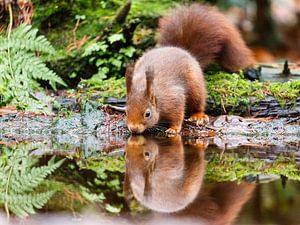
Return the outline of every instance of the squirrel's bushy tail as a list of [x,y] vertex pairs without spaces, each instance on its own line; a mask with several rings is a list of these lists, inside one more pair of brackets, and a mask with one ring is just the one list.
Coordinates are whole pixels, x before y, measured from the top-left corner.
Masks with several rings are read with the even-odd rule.
[[174,46],[182,48],[190,52],[199,62],[203,69],[210,63],[216,61],[224,69],[231,72],[235,72],[246,67],[250,67],[254,65],[254,59],[251,52],[247,47],[236,28],[234,27],[226,17],[215,8],[211,6],[198,4],[193,4],[189,6],[182,6],[176,9],[171,10],[168,15],[161,18],[159,22],[158,37],[158,43],[162,46]]

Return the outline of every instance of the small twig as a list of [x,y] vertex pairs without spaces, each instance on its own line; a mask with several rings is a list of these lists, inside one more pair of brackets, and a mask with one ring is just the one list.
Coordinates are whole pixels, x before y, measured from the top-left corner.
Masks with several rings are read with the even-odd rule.
[[227,143],[225,143],[224,148],[223,148],[221,153],[220,154],[220,160],[222,160],[224,154],[227,149]]
[[285,123],[285,124],[289,124],[297,121],[300,120],[300,116],[299,116],[295,118],[293,118],[291,119],[286,122]]
[[78,18],[75,26],[73,30],[73,41],[75,44],[77,40],[76,36],[76,32],[80,24],[80,18]]
[[112,109],[120,112],[124,112],[125,114],[126,110],[126,107],[122,107],[110,105],[107,105],[108,107]]
[[221,102],[221,105],[225,114],[227,114],[227,111],[226,111],[224,103],[222,97],[220,98]]

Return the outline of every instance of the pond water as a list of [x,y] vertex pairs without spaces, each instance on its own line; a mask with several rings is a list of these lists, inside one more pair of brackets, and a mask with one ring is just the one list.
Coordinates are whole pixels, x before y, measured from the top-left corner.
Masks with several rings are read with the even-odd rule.
[[0,145],[1,156],[0,161],[0,205],[2,209],[0,213],[0,224],[43,224],[47,225],[72,224],[209,224],[300,224],[300,165],[299,140],[294,138],[289,143],[292,147],[284,150],[273,144],[272,147],[265,145],[248,145],[229,147],[220,147],[210,138],[195,138],[148,136],[139,135],[126,138],[124,144],[113,145],[111,149],[103,151],[99,150],[87,154],[86,149],[75,147],[71,150],[69,145],[64,146],[44,141],[7,142]]
[[276,63],[278,64],[270,65],[261,65],[261,70],[260,68],[261,75],[260,79],[261,81],[278,82],[286,82],[290,80],[299,80],[300,78],[300,70],[298,65],[293,65],[289,64],[290,73],[292,73],[290,75],[286,75],[282,74],[284,69],[284,63]]

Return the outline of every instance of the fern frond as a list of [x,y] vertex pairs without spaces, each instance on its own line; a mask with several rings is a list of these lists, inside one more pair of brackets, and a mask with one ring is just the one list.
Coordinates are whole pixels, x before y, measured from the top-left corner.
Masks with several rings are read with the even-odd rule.
[[6,104],[9,103],[15,104],[18,108],[34,110],[34,112],[41,112],[43,113],[48,112],[47,107],[41,102],[31,97],[30,92],[37,90],[39,88],[38,81],[43,80],[48,81],[52,88],[56,91],[56,85],[59,84],[63,86],[67,86],[63,80],[55,73],[48,68],[42,60],[36,53],[45,53],[50,54],[54,53],[54,49],[44,36],[37,36],[38,30],[31,27],[31,26],[22,25],[11,32],[10,39],[0,36],[0,89],[5,91],[4,94],[0,93],[0,99],[4,99]]
[[58,168],[59,168],[65,160],[56,161],[54,156],[49,160],[47,165],[41,166],[36,166],[38,159],[29,155],[30,151],[39,147],[36,145],[21,145],[16,149],[12,150],[8,148],[3,148],[3,154],[0,158],[0,205],[6,205],[10,211],[19,216],[26,216],[35,212],[34,208],[41,208],[51,197],[55,192],[55,190],[41,192],[36,190],[41,190],[40,186],[46,183],[46,177],[54,172]]
[[[51,163],[51,159],[48,164],[49,165],[39,167],[35,167],[28,171],[14,171],[14,174],[12,175],[11,182],[11,187],[15,193],[20,193],[24,192],[33,191],[36,187],[42,183],[47,176],[53,173],[56,169],[60,167],[64,160],[59,161],[56,163]],[[18,179],[21,178],[23,179]]]
[[[31,25],[27,25],[23,24],[21,25],[16,29],[14,29],[12,35],[16,38],[21,38],[27,33],[31,33],[31,37],[32,36],[36,36],[37,32],[37,30],[36,29],[30,29],[33,27]],[[31,30],[31,32],[29,31]]]
[[14,30],[11,35],[10,40],[1,38],[0,41],[0,51],[3,51],[9,49],[7,48],[12,48],[16,50],[21,50],[37,52],[50,54],[54,54],[55,52],[54,48],[53,48],[48,40],[43,36],[42,35],[37,37],[38,30],[28,25],[23,24]]
[[16,73],[25,75],[26,74],[29,78],[33,80],[37,79],[42,80],[49,81],[49,83],[53,89],[56,89],[56,84],[60,84],[64,86],[66,86],[65,82],[56,74],[54,72],[47,68],[40,58],[36,57],[33,53],[29,53],[22,51],[21,51],[14,53],[12,58],[13,63],[13,67],[17,70]]
[[8,206],[8,209],[16,215],[20,217],[29,216],[27,215],[34,214],[35,212],[35,208],[39,209],[43,207],[53,195],[56,191],[47,191],[45,192],[38,193],[18,194],[11,194],[7,196],[6,197],[5,193],[0,192],[0,202],[6,202]]

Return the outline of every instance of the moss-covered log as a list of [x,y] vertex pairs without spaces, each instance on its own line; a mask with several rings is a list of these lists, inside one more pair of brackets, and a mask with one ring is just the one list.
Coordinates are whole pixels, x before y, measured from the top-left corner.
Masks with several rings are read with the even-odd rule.
[[237,103],[235,106],[231,106],[223,107],[221,101],[219,107],[216,107],[216,102],[210,99],[208,101],[207,108],[206,112],[210,115],[218,115],[222,114],[233,113],[231,110],[234,109],[234,115],[235,114],[246,116],[265,117],[283,117],[296,116],[294,117],[300,116],[300,97],[297,97],[296,101],[288,101],[282,106],[279,101],[273,96],[267,96],[261,100],[254,97],[249,97],[249,104],[242,101]]
[[[207,105],[206,110],[207,114],[214,116],[225,114],[233,114],[238,115],[264,117],[273,116],[275,117],[300,116],[300,80],[287,81],[282,83],[276,82],[267,82],[251,81],[244,78],[242,73],[240,74],[231,74],[223,72],[219,72],[206,75],[206,82],[208,93]],[[107,97],[106,91],[110,91],[110,95],[116,98],[107,98],[104,102],[111,105],[125,106],[125,85],[118,88],[123,90],[122,92],[115,90],[113,92],[108,89],[98,89],[98,91],[92,87],[100,87],[97,83],[89,83],[90,87],[89,91],[85,92],[92,96],[98,92],[98,97],[99,96]],[[106,81],[101,81],[104,88]],[[109,84],[112,81],[108,80]],[[100,99],[103,103],[103,98]],[[109,88],[112,85],[108,85]]]
[[230,74],[222,72],[218,72],[218,73],[207,75],[207,85],[209,97],[207,103],[207,113],[212,115],[229,114],[233,114],[257,116],[300,116],[300,80],[295,80],[281,83],[275,82],[263,82],[256,81],[252,82],[244,78],[242,73],[240,74]]
[[295,103],[288,102],[283,106],[280,105],[280,104],[275,97],[271,96],[267,97],[263,100],[259,102],[257,106],[255,105],[250,107],[250,115],[257,116],[257,117],[274,116],[278,116],[282,117],[289,116],[299,116],[300,114],[300,97],[298,97]]

